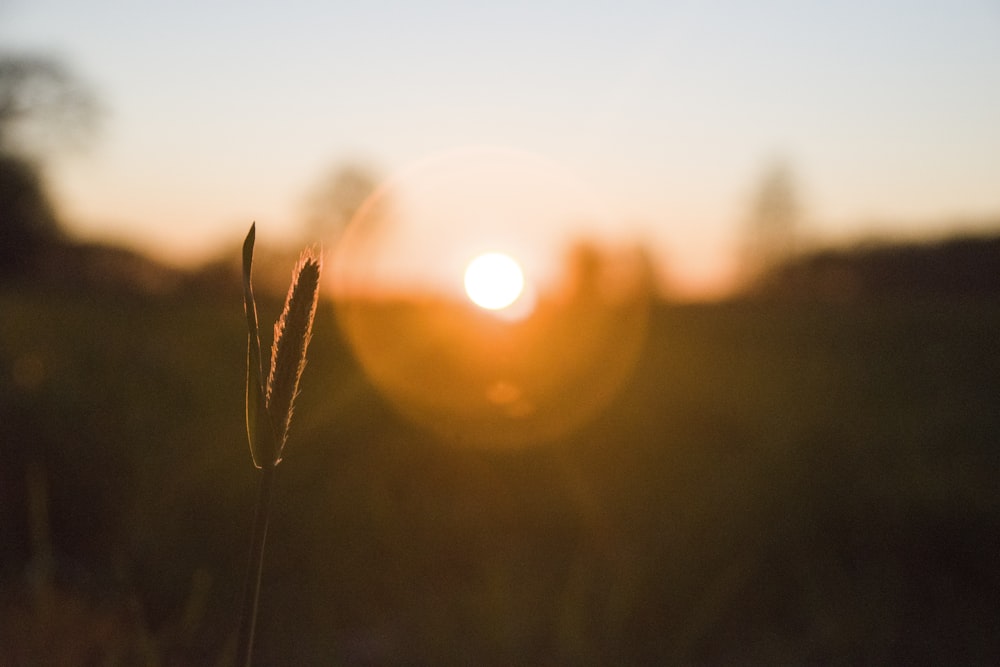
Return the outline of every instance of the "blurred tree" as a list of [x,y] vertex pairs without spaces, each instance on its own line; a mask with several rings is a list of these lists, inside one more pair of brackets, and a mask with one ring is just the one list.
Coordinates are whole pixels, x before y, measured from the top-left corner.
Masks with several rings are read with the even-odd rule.
[[564,259],[566,275],[566,293],[572,298],[593,302],[598,300],[601,294],[602,276],[605,266],[605,258],[598,243],[590,239],[582,238],[575,240],[568,248]]
[[41,156],[56,148],[75,147],[85,143],[92,135],[98,116],[98,104],[92,91],[64,65],[55,59],[42,56],[7,54],[0,54],[0,152]]
[[753,280],[790,259],[796,250],[796,240],[800,225],[801,207],[794,176],[787,165],[780,163],[768,169],[751,204],[745,232],[746,236],[744,266],[748,280]]
[[655,263],[646,246],[636,243],[614,248],[593,239],[579,238],[571,242],[563,259],[565,267],[565,293],[573,298],[613,305],[653,298],[659,294],[658,279]]
[[41,247],[59,237],[59,228],[56,217],[38,172],[34,165],[24,158],[0,153],[0,276],[17,273],[24,268],[32,255]]
[[97,114],[97,104],[91,92],[59,62],[46,57],[0,54],[0,276],[18,273],[28,265],[33,254],[41,247],[59,237],[59,225],[39,168],[41,161],[53,148],[78,146],[88,138],[94,128]]
[[347,164],[333,169],[322,179],[307,200],[306,223],[306,232],[311,239],[319,238],[333,240],[339,237],[366,200],[375,190],[377,183],[376,177],[367,169],[355,164]]

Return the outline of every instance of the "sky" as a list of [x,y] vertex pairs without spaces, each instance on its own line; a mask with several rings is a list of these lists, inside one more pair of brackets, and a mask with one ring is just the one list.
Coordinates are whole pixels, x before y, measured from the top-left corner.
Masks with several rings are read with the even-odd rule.
[[559,166],[601,204],[593,225],[608,235],[648,243],[670,279],[693,290],[709,290],[732,271],[750,200],[769,166],[781,162],[791,168],[803,206],[802,232],[817,243],[874,235],[913,237],[979,229],[1000,218],[1000,3],[995,0],[701,1],[586,0],[371,2],[172,0],[0,0],[0,51],[43,52],[63,58],[98,93],[105,111],[101,131],[89,152],[53,157],[47,173],[67,225],[82,237],[126,242],[168,261],[196,262],[237,244],[251,221],[257,221],[258,243],[277,242],[300,230],[308,195],[337,164],[356,163],[388,179],[436,155],[482,146],[516,150]]

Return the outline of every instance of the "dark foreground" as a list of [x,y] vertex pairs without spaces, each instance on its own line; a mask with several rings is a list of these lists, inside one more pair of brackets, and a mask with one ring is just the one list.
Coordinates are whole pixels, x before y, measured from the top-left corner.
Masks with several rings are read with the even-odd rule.
[[[286,458],[280,469],[265,568],[257,654],[261,665],[760,664],[997,664],[1000,655],[1000,302],[980,300],[910,299],[877,304],[657,306],[637,369],[609,408],[578,431],[551,444],[510,450],[446,446],[398,417],[366,381],[341,340],[328,304],[321,309]],[[217,297],[67,295],[9,287],[0,297],[0,664],[223,665],[230,659],[255,487],[243,426],[245,332],[239,291]],[[276,304],[262,306],[262,321],[274,321]]]

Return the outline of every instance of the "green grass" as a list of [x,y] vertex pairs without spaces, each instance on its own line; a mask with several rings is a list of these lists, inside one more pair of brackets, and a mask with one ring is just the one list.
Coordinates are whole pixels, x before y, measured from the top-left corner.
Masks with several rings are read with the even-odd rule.
[[[400,419],[368,384],[340,339],[330,305],[321,304],[285,461],[278,469],[257,637],[260,664],[418,664],[887,663],[1000,661],[1000,569],[994,564],[1000,537],[1000,408],[1000,303],[926,301],[875,306],[727,305],[656,309],[639,367],[611,406],[583,429],[550,445],[507,452],[445,445]],[[133,300],[0,290],[0,527],[3,591],[18,589],[28,557],[24,470],[28,461],[41,460],[48,479],[52,537],[59,589],[102,609],[131,603],[162,664],[224,662],[232,642],[255,490],[243,429],[244,321],[238,287],[230,295]],[[3,596],[0,648],[22,615],[13,592]],[[273,321],[281,304],[261,302],[261,322]]]

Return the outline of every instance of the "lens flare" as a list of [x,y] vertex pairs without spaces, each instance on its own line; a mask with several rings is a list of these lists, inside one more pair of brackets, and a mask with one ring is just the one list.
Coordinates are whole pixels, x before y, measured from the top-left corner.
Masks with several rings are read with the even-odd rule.
[[647,293],[623,288],[620,272],[602,257],[570,252],[588,221],[601,220],[589,197],[593,188],[583,188],[560,167],[534,155],[503,149],[469,149],[438,156],[403,171],[379,187],[363,205],[338,242],[329,277],[339,324],[371,384],[405,417],[447,443],[493,447],[516,447],[557,441],[597,415],[613,399],[632,370],[646,334]]

